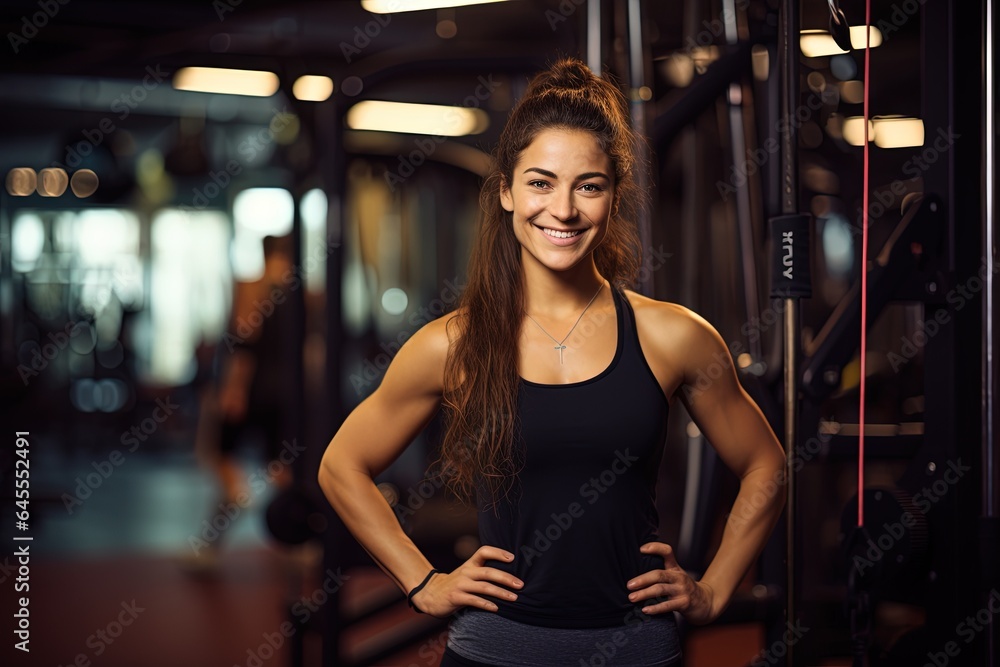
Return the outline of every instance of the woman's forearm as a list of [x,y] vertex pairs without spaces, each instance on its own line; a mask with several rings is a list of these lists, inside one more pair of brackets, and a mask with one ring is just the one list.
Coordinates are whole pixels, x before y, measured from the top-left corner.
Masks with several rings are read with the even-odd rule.
[[719,549],[700,581],[710,586],[714,595],[713,605],[715,614],[720,614],[728,605],[737,588],[763,548],[781,514],[785,500],[784,486],[781,482],[784,466],[777,468],[765,466],[748,473],[741,481],[739,492],[727,521]]
[[402,529],[395,514],[369,475],[356,470],[336,469],[323,465],[318,479],[324,494],[347,528],[383,571],[406,593],[421,583],[433,566],[423,555]]

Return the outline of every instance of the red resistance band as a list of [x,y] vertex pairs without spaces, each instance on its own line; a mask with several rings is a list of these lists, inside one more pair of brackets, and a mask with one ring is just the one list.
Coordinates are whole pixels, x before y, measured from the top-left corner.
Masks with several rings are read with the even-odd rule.
[[857,523],[859,528],[864,526],[864,466],[865,402],[866,366],[867,291],[869,203],[869,103],[871,0],[866,0],[866,18],[865,23],[866,37],[864,63],[864,102],[863,106],[864,130],[862,240],[861,281],[861,322],[860,369],[859,426],[858,465],[858,512]]

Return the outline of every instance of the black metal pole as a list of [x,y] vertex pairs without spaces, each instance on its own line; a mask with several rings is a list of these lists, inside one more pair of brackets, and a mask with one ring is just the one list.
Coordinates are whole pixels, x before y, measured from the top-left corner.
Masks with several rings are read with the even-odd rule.
[[[332,435],[338,430],[345,415],[341,390],[343,337],[342,300],[342,241],[343,215],[346,185],[346,158],[343,148],[343,129],[344,101],[335,99],[325,104],[316,116],[316,132],[324,154],[319,164],[321,180],[328,204],[325,244],[326,260],[326,311],[325,404],[330,407],[322,431]],[[322,632],[322,666],[327,667],[340,666],[340,649],[342,626],[339,611],[340,596],[339,591],[331,595],[323,615]],[[324,536],[323,573],[342,567],[347,544],[351,537],[328,502],[323,507],[328,520]]]
[[[982,595],[987,606],[991,604],[990,596],[998,581],[998,560],[1000,553],[1000,474],[997,458],[1000,454],[996,430],[999,411],[997,403],[998,379],[998,347],[995,270],[998,254],[996,195],[997,176],[996,167],[996,72],[995,31],[997,20],[995,0],[985,0],[985,56],[984,127],[985,173],[983,235],[983,251],[990,268],[986,273],[983,309],[982,435],[983,487],[981,533],[981,555],[987,592]],[[1000,635],[1000,623],[991,615],[985,649],[985,665],[997,665],[998,639]]]
[[[646,75],[645,40],[643,39],[642,0],[628,0],[627,11],[627,25],[630,103],[632,120],[634,131],[641,137],[647,137],[647,117],[646,102],[640,93],[645,89]],[[636,149],[639,158],[636,169],[635,178],[637,185],[641,191],[646,192],[650,180],[648,172],[649,153],[646,141],[639,141]],[[652,240],[650,212],[644,208],[639,214],[637,222],[640,243],[644,253],[651,252]],[[649,297],[653,294],[652,272],[641,272],[639,291]]]
[[[811,282],[806,262],[805,291],[795,289],[790,285],[780,286],[784,277],[799,283],[801,275],[794,275],[794,264],[808,257],[808,220],[798,216],[797,129],[794,120],[798,101],[799,15],[798,0],[782,0],[779,17],[780,28],[779,45],[782,84],[781,105],[783,122],[780,140],[781,150],[781,217],[772,219],[772,252],[776,260],[780,257],[783,261],[772,265],[772,296],[784,297],[784,442],[786,453],[786,555],[786,621],[793,626],[797,619],[796,545],[795,532],[797,513],[797,490],[794,460],[797,441],[798,363],[801,326],[798,304],[798,296],[808,296],[808,286]],[[794,646],[789,643],[786,655],[786,665],[795,667]],[[805,249],[806,257],[795,257],[795,249]],[[775,224],[782,220],[788,225]]]

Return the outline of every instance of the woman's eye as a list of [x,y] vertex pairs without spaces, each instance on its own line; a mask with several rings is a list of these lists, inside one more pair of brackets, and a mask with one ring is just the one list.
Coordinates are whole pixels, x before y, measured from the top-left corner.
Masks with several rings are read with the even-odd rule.
[[603,189],[599,185],[591,183],[586,183],[581,186],[581,188],[585,189],[585,192],[592,192],[590,193],[599,192]]
[[547,182],[539,180],[534,180],[536,181],[531,181],[527,184],[532,187],[543,187],[548,185]]

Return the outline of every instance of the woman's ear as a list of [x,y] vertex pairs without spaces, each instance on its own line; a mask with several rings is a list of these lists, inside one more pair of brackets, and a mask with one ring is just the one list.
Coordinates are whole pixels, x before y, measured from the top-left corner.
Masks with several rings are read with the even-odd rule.
[[499,191],[501,204],[504,209],[509,212],[513,212],[514,206],[512,195],[509,186],[505,180],[501,178]]

